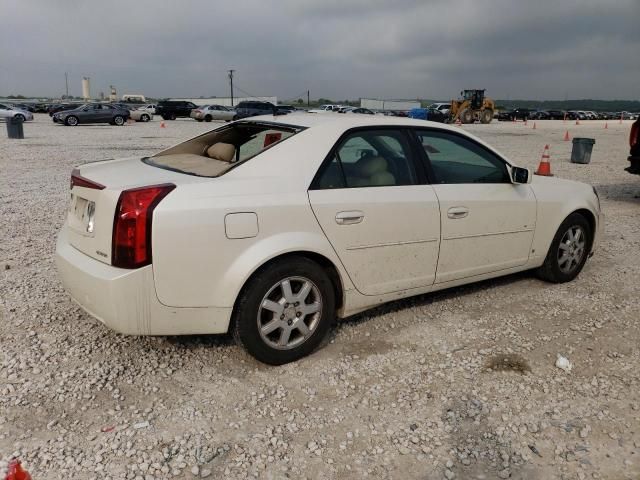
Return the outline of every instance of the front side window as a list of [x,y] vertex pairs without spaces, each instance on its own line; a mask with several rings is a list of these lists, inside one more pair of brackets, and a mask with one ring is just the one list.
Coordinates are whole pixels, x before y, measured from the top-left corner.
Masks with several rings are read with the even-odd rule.
[[417,183],[417,178],[411,155],[410,145],[404,132],[393,130],[369,130],[355,132],[340,141],[329,162],[324,165],[315,182],[316,189],[371,187],[413,185]]
[[433,172],[435,176],[434,183],[447,184],[486,183],[510,183],[510,178],[505,163],[495,155],[474,142],[461,136],[445,132],[427,131],[417,131],[418,139],[427,156]]

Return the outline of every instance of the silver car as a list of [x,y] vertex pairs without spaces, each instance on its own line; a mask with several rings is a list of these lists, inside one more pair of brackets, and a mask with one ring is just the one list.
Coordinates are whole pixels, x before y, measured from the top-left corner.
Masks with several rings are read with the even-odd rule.
[[232,121],[236,113],[235,111],[225,106],[219,105],[204,105],[192,110],[191,109],[190,117],[195,119],[200,122],[203,121],[209,122],[212,120],[217,120]]
[[0,104],[0,118],[14,118],[20,121],[32,121],[34,117],[32,113],[27,111],[18,109],[10,105]]

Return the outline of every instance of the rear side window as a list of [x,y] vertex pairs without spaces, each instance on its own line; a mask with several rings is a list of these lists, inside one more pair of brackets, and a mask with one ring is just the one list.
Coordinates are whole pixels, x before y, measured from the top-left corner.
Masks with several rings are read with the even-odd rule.
[[504,161],[481,146],[470,140],[463,137],[445,132],[429,131],[417,131],[419,141],[427,156],[435,179],[434,183],[447,184],[486,183],[510,183],[510,178]]
[[409,185],[418,184],[409,142],[404,132],[395,130],[362,130],[350,134],[341,140],[335,149],[329,162],[325,163],[317,176],[312,188],[319,189],[373,187]]

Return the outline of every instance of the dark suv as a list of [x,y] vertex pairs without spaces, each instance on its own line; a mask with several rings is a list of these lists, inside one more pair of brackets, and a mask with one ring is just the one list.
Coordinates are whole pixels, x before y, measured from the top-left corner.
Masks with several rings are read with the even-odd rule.
[[167,100],[158,102],[156,109],[156,114],[161,116],[165,120],[174,120],[179,117],[190,118],[191,110],[199,107],[190,101]]
[[260,115],[272,115],[281,114],[284,112],[278,112],[276,106],[269,102],[257,101],[242,101],[235,106],[236,115],[234,116],[234,120]]

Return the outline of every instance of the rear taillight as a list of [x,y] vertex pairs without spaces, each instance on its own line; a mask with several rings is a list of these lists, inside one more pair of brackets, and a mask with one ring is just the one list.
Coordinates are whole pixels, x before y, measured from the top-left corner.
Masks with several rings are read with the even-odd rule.
[[632,124],[629,140],[630,146],[633,149],[640,141],[639,137],[640,135],[640,121],[637,121]]
[[72,172],[70,182],[70,190],[77,186],[78,187],[82,187],[92,189],[96,189],[101,190],[105,188],[105,186],[98,183],[85,178],[80,175],[79,169],[74,169]]
[[176,187],[172,184],[164,184],[127,190],[121,193],[116,207],[113,230],[112,247],[112,265],[121,268],[138,268],[150,264],[152,260],[151,238],[153,211],[160,201]]

